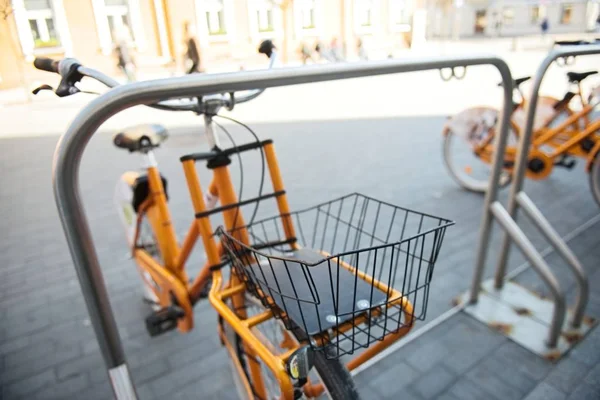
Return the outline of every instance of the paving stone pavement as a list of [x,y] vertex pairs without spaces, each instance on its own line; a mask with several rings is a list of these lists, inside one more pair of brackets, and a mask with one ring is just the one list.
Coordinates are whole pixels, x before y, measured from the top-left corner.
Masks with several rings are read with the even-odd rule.
[[[51,190],[52,155],[58,136],[1,139],[0,144],[0,237],[0,399],[110,399],[110,387],[56,211]],[[415,118],[261,124],[254,126],[260,138],[274,138],[292,209],[296,209],[356,191],[393,203],[455,220],[458,224],[448,230],[431,287],[427,318],[415,330],[450,308],[452,299],[468,288],[472,272],[483,197],[461,191],[449,177],[441,162],[440,133],[443,116]],[[356,376],[364,398],[440,399],[599,398],[600,329],[596,329],[563,360],[554,366],[535,357],[520,347],[461,313]],[[227,360],[216,335],[216,313],[204,302],[195,307],[196,328],[186,336],[173,332],[150,339],[142,321],[148,310],[140,300],[141,289],[133,262],[128,258],[123,233],[112,203],[114,184],[123,171],[140,167],[140,157],[112,148],[109,133],[100,133],[91,140],[83,159],[80,180],[82,195],[125,351],[140,398],[222,399],[234,398]],[[562,236],[598,215],[598,206],[593,202],[583,170],[580,165],[571,171],[558,170],[545,182],[527,182],[528,191]],[[178,233],[183,237],[193,214],[178,156],[205,148],[200,128],[178,128],[156,155],[164,175],[169,179],[170,206]],[[591,277],[592,293],[587,314],[600,317],[599,223],[571,242]],[[245,165],[246,193],[256,190],[259,161],[250,159]],[[568,289],[571,303],[574,284],[556,254],[547,257]],[[543,293],[545,289],[529,270],[518,277],[518,281]],[[547,246],[523,217],[523,227],[539,250]],[[486,277],[491,276],[500,234],[494,233]],[[199,247],[190,260],[190,271],[197,271],[202,264],[202,251]],[[516,250],[510,256],[511,269],[524,261]],[[248,136],[235,127],[230,131],[242,143]],[[199,167],[202,182],[209,182],[205,169]],[[262,207],[258,215],[268,215],[273,209]],[[233,164],[232,174],[236,180],[240,175]]]

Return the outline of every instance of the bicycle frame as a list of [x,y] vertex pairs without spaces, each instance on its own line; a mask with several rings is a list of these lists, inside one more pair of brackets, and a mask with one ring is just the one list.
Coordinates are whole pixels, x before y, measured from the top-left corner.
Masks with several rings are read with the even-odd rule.
[[[278,381],[284,398],[293,399],[293,386],[284,364],[291,354],[301,346],[286,331],[288,351],[278,356],[262,342],[252,328],[275,317],[269,309],[249,319],[244,310],[245,284],[233,273],[228,284],[224,284],[221,269],[223,265],[223,247],[215,239],[209,216],[221,211],[227,231],[236,231],[237,239],[246,244],[250,243],[240,205],[230,176],[227,162],[213,168],[213,179],[208,189],[211,195],[219,197],[221,206],[211,210],[207,209],[195,163],[208,157],[209,153],[194,154],[181,157],[183,167],[196,218],[191,225],[181,247],[178,246],[161,177],[150,152],[147,170],[151,195],[139,209],[137,232],[142,218],[147,217],[154,230],[158,246],[163,257],[164,265],[159,264],[145,249],[134,247],[132,251],[138,266],[150,274],[155,283],[148,282],[159,300],[161,306],[166,307],[174,301],[184,310],[185,315],[178,320],[177,326],[180,332],[189,332],[194,326],[192,308],[212,276],[212,287],[209,294],[209,301],[218,313],[240,337],[249,350],[250,370],[254,389],[261,398],[265,398],[264,387],[260,365],[253,360],[258,357],[269,368]],[[299,248],[295,241],[296,236],[273,143],[268,140],[252,145],[243,145],[243,150],[261,148],[264,153],[274,193],[259,198],[275,197],[286,240],[294,248]],[[341,266],[357,274],[362,279],[373,283],[381,290],[388,293],[395,299],[392,303],[401,304],[407,317],[406,326],[370,347],[363,353],[353,358],[347,365],[349,370],[354,369],[408,333],[413,327],[412,305],[402,294],[340,261]],[[185,263],[199,237],[202,239],[208,260],[191,284],[188,280],[185,270]],[[244,381],[244,386],[248,391],[250,386],[235,353],[235,348],[220,327],[219,335],[235,363],[238,372]],[[303,389],[313,396],[319,395],[325,389],[319,384],[308,383]],[[351,329],[355,322],[349,321],[339,332]],[[208,134],[214,135],[213,129],[205,129]],[[234,310],[226,304],[231,299]],[[206,122],[210,124],[212,119],[206,118]],[[316,337],[316,341],[324,339]],[[247,394],[252,397],[252,391]]]
[[[258,318],[251,318],[242,323],[240,317],[245,318],[243,293],[245,286],[232,274],[229,288],[224,287],[221,270],[223,250],[213,236],[213,229],[209,218],[212,213],[206,207],[199,178],[196,170],[194,154],[188,158],[182,157],[182,163],[196,218],[191,225],[181,247],[177,244],[162,181],[156,165],[149,166],[147,170],[151,197],[142,208],[139,218],[147,217],[154,230],[165,265],[161,265],[144,249],[134,248],[133,253],[138,265],[150,274],[159,287],[151,286],[163,307],[174,301],[184,310],[185,314],[176,324],[181,332],[188,332],[194,327],[192,309],[200,293],[208,283],[211,276],[213,285],[209,295],[210,302],[217,311],[237,333],[245,343],[251,359],[257,357],[263,361],[274,374],[279,382],[285,398],[293,398],[293,387],[284,365],[286,357],[280,358],[274,357],[267,347],[256,338],[250,330],[255,325],[273,317],[270,312],[266,312]],[[220,165],[213,169],[214,176],[209,190],[219,198],[225,225],[228,230],[245,225],[242,213],[238,210],[239,204],[227,165]],[[276,193],[283,193],[277,196],[278,211],[283,215],[290,214],[272,142],[263,142],[271,180]],[[202,239],[208,260],[192,283],[188,285],[185,270],[185,263],[200,235]],[[252,361],[250,371],[255,390],[260,397],[266,397],[260,366]],[[234,347],[221,332],[220,337],[230,353],[241,377],[245,380],[245,374],[237,361],[237,355],[233,353]],[[246,229],[235,229],[239,234],[239,240],[249,244]],[[290,221],[285,234],[290,238],[295,235]],[[235,312],[228,307],[224,300],[231,298]],[[253,396],[248,381],[244,383],[249,396]]]
[[[576,145],[600,130],[600,120],[590,121],[589,116],[595,107],[586,102],[582,94],[580,82],[578,86],[578,90],[574,96],[580,98],[582,109],[577,112],[572,112],[567,103],[557,108],[550,118],[533,134],[532,151],[537,151],[542,146],[547,145],[552,147],[553,151],[545,155],[552,161],[559,157],[568,154],[587,159],[588,170],[596,154],[600,149],[599,140],[589,152]],[[495,135],[489,135],[482,143],[475,146],[474,151],[480,159],[487,163],[491,163],[494,152],[493,140]],[[516,154],[516,148],[508,146],[505,152],[505,158],[506,170],[511,170]],[[549,127],[564,110],[569,116],[556,127]],[[523,96],[518,106],[514,109],[513,113],[520,109],[524,110],[528,103]],[[549,174],[538,174],[525,172],[532,179],[544,179]],[[517,138],[521,135],[521,129],[511,120],[511,126]],[[580,130],[580,121],[583,121],[584,130]]]

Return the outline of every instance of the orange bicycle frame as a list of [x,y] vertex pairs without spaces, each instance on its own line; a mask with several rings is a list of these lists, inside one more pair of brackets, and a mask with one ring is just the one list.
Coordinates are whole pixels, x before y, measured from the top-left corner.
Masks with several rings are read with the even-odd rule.
[[[205,158],[201,155],[182,156],[182,164],[196,218],[190,226],[180,247],[177,242],[161,177],[156,166],[148,167],[150,194],[140,209],[138,219],[147,217],[155,233],[160,252],[165,265],[161,265],[143,248],[134,248],[133,253],[138,265],[150,274],[156,285],[150,284],[163,308],[175,301],[185,314],[176,324],[180,332],[189,332],[193,327],[193,306],[212,277],[212,286],[208,295],[209,301],[224,321],[233,329],[243,342],[249,361],[249,373],[256,394],[262,398],[266,397],[261,367],[256,360],[262,360],[278,381],[283,398],[293,399],[294,391],[293,385],[284,365],[291,354],[301,345],[288,334],[285,345],[288,350],[281,354],[275,354],[253,328],[273,318],[273,313],[268,309],[258,315],[248,317],[245,312],[245,285],[235,274],[231,274],[228,284],[224,284],[221,269],[223,265],[223,247],[215,239],[209,216],[215,213],[222,213],[227,232],[235,232],[236,239],[245,244],[250,244],[240,206],[249,202],[238,200],[227,164],[213,167],[213,179],[208,189],[210,194],[219,198],[220,206],[212,210],[207,209],[195,163]],[[382,291],[392,294],[392,303],[401,305],[407,318],[407,324],[397,332],[388,335],[348,362],[347,367],[352,370],[371,358],[408,333],[413,327],[412,306],[406,297],[397,291],[354,269],[340,260],[340,265],[356,274]],[[275,198],[286,238],[293,248],[297,248],[295,231],[272,141],[263,141],[243,149],[262,147],[274,192],[249,201],[266,198]],[[189,282],[184,268],[185,264],[199,236],[205,248],[207,261],[193,281]],[[253,396],[248,380],[237,358],[236,348],[219,328],[219,334],[233,361],[249,397]],[[310,382],[304,386],[305,393],[316,396],[324,390],[323,385]],[[353,321],[338,327],[339,333],[351,328]],[[232,307],[226,302],[231,301]]]

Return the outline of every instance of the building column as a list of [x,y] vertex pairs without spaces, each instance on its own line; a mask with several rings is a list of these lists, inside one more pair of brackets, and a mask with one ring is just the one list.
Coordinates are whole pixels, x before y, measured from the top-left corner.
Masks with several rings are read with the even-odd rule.
[[352,18],[353,14],[353,9],[352,0],[340,0],[341,35],[344,48],[343,50],[346,57],[354,56],[355,47],[355,43],[353,31],[353,22]]
[[413,14],[411,28],[411,48],[417,48],[425,44],[426,40],[428,15],[427,14],[427,5],[425,0],[419,0],[415,5],[415,9],[413,10]]
[[167,17],[166,13],[166,9],[164,6],[164,0],[153,0],[153,7],[158,37],[160,53],[161,57],[167,60],[172,60],[171,44],[169,38],[169,26]]
[[280,5],[280,8],[282,16],[282,26],[283,30],[282,47],[282,62],[286,64],[289,60],[289,45],[291,38],[293,27],[294,26],[293,22],[292,1],[290,0],[283,0]]

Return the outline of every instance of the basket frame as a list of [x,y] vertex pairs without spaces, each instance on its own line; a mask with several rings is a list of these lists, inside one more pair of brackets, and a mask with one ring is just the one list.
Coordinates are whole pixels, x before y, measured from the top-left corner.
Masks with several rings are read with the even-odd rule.
[[[425,213],[418,212],[354,192],[317,205],[288,213],[266,218],[228,232],[221,226],[217,229],[216,234],[220,237],[233,272],[239,275],[251,294],[258,298],[266,308],[270,309],[275,317],[281,319],[288,330],[296,330],[315,350],[322,350],[334,347],[336,351],[326,351],[327,358],[338,358],[343,355],[353,353],[358,348],[367,348],[376,340],[383,341],[385,337],[405,329],[410,330],[415,319],[424,319],[425,315],[415,316],[415,310],[409,299],[410,295],[422,290],[425,310],[435,262],[440,252],[446,228],[455,224],[452,220]],[[300,223],[300,215],[314,211],[322,212],[321,208],[338,202],[343,205],[343,201],[353,197],[360,198],[364,201],[386,206],[405,213],[404,225],[409,214],[419,216],[421,220],[418,233],[389,242],[331,254],[321,249],[321,257],[314,260],[301,259],[281,254],[273,254],[264,250],[288,244],[292,250],[305,249],[298,245],[298,237],[290,237],[277,241],[271,247],[267,242],[257,246],[244,243],[237,237],[236,232],[242,230],[247,232],[260,225],[270,222],[279,221],[283,224],[288,223],[295,218]],[[351,312],[342,313],[335,307],[336,326],[329,326],[317,334],[306,334],[308,330],[301,303],[314,304],[318,317],[323,295],[316,288],[311,272],[326,264],[331,272],[332,263],[337,265],[338,283],[341,266],[355,275],[354,294],[356,298],[356,283],[358,278],[380,291],[386,294],[385,302],[374,305],[370,303],[368,307],[357,311],[354,304]],[[405,294],[367,274],[345,262],[343,257],[356,256],[357,262],[361,253],[375,254],[374,266],[377,264],[377,252],[391,248],[391,253],[400,252],[402,244],[407,244],[407,258],[410,253],[410,242],[415,243],[415,250],[421,240],[421,256],[419,260],[418,274],[420,275],[423,261],[423,248],[426,238],[433,235],[433,244],[431,248],[431,259],[427,261],[426,283]],[[295,296],[283,293],[275,275],[277,290],[264,283],[267,279],[261,266],[259,258],[267,261],[272,271],[274,261],[284,264]],[[288,268],[290,263],[299,264],[313,296],[312,301],[299,298]],[[383,335],[372,337],[371,327],[378,324],[373,317],[383,315]],[[296,302],[300,311],[301,320],[291,318],[286,301]],[[429,218],[438,222],[436,226],[421,230],[423,218]],[[339,343],[334,343],[341,336],[352,344],[352,348],[341,350]],[[256,272],[249,273],[253,266],[259,266],[264,281],[257,283]],[[368,336],[367,342],[356,342],[357,331]],[[357,229],[357,234],[366,234],[362,226],[353,226],[350,222],[347,227]],[[387,312],[395,307],[399,309],[397,319]],[[241,261],[250,256],[255,262],[236,264],[236,260]],[[396,329],[390,329],[387,325],[388,319],[397,324]],[[305,237],[301,224],[297,223],[299,236]],[[339,323],[339,318],[351,315],[351,319]],[[332,296],[336,302],[333,287],[333,279],[330,273]],[[375,239],[382,241],[373,234],[369,235],[372,243]],[[249,233],[247,237],[256,237]],[[339,285],[335,292],[339,294]],[[366,327],[358,326],[365,323]]]

